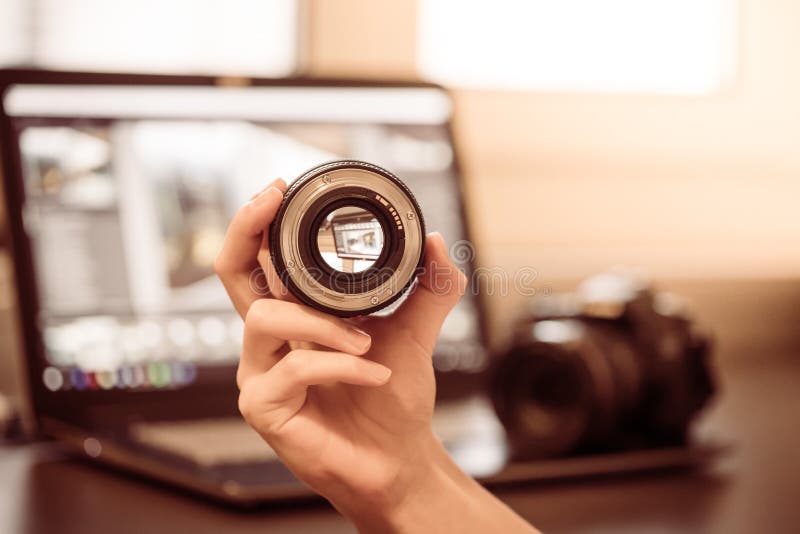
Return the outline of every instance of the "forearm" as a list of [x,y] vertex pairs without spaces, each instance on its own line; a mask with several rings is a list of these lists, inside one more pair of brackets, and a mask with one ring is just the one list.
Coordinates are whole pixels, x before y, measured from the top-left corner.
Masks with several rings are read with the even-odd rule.
[[536,533],[535,529],[498,499],[458,468],[438,441],[431,436],[414,466],[408,466],[413,478],[399,482],[404,485],[401,498],[396,501],[374,506],[368,505],[339,507],[340,511],[352,520],[362,534],[382,533],[441,532],[480,533],[490,532],[517,533]]

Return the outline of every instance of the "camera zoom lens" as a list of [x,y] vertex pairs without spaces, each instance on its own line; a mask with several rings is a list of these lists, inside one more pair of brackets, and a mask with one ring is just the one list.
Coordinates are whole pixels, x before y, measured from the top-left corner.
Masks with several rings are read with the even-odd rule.
[[493,399],[499,418],[508,430],[509,438],[520,457],[537,458],[560,456],[583,448],[608,444],[611,437],[625,422],[641,397],[642,366],[632,346],[621,332],[596,324],[580,324],[572,320],[560,321],[549,320],[537,324],[557,323],[574,327],[574,337],[557,342],[553,339],[546,342],[534,338],[513,348],[497,368],[493,391]]

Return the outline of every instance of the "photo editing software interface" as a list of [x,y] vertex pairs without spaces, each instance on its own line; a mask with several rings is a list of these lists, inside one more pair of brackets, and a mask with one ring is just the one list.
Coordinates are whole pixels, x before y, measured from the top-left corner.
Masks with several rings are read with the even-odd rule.
[[[265,88],[48,86],[18,85],[7,91],[4,106],[18,133],[26,200],[23,213],[26,232],[30,238],[40,302],[39,325],[44,338],[46,367],[41,378],[50,391],[111,389],[146,390],[183,387],[206,379],[208,367],[236,365],[244,327],[212,269],[229,221],[238,208],[276,176],[290,181],[312,166],[334,159],[355,158],[385,166],[404,180],[420,201],[429,231],[440,231],[450,245],[464,240],[453,150],[447,129],[451,103],[441,91],[425,88]],[[433,362],[439,370],[477,371],[485,365],[475,297],[467,293],[444,325]],[[382,234],[355,213],[333,213],[325,223],[328,262],[352,272],[365,268],[382,246]]]

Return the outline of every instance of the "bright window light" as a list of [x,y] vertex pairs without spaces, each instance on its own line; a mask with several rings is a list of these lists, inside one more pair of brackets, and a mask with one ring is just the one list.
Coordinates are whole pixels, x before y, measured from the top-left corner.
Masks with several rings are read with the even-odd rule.
[[26,0],[0,0],[0,66],[25,62],[29,57],[31,49],[28,37],[30,32],[30,26],[29,7]]
[[[9,19],[4,25],[28,32],[24,40],[31,50],[26,54],[6,55],[6,63],[22,55],[26,63],[49,68],[76,70],[181,73],[236,75],[286,76],[297,69],[298,44],[299,0],[37,0],[31,9],[8,11],[16,16],[14,24]],[[17,7],[21,0],[0,0],[0,7]]]
[[419,0],[418,67],[423,76],[446,85],[471,88],[536,90],[558,92],[606,92],[704,95],[716,92],[733,76],[736,56],[736,0],[494,0],[490,2],[460,2],[456,0]]

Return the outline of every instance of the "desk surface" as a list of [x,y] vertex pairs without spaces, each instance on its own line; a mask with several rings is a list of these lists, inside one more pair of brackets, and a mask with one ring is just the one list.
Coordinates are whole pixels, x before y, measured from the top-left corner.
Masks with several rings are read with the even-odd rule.
[[[728,364],[720,370],[723,391],[697,431],[731,440],[737,448],[704,472],[676,472],[582,481],[519,486],[498,490],[498,496],[538,527],[549,532],[722,532],[797,532],[800,526],[800,393],[800,355]],[[240,512],[124,474],[101,468],[64,454],[55,443],[0,449],[0,532],[60,533],[83,532],[163,532],[180,530],[189,534],[255,532],[354,532],[351,526],[324,503],[285,505]]]

